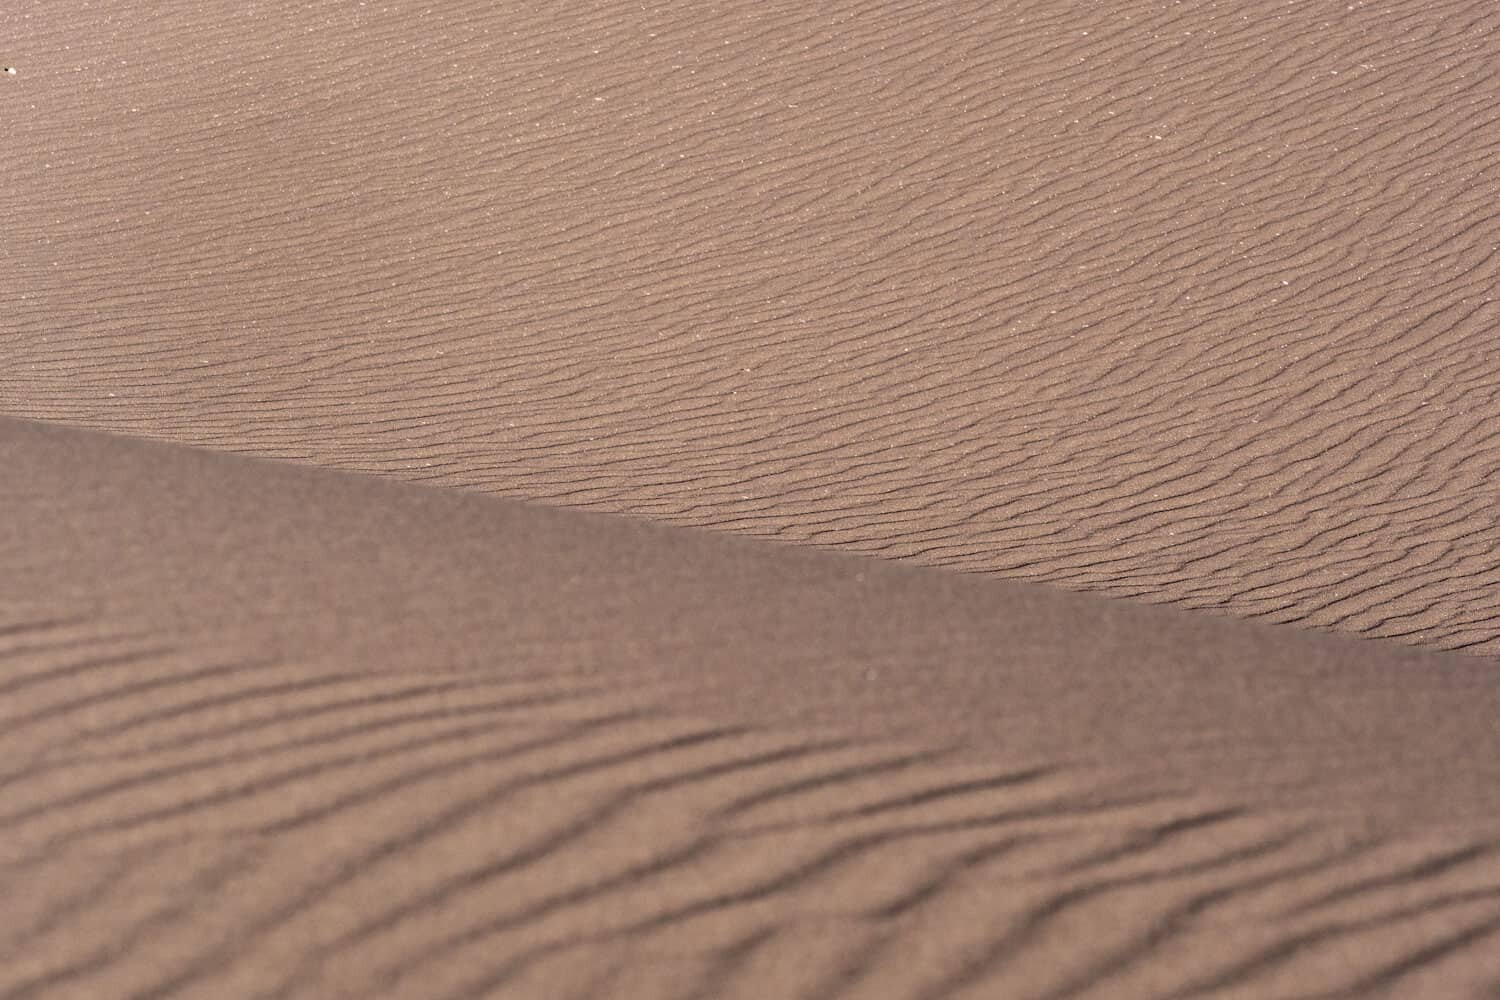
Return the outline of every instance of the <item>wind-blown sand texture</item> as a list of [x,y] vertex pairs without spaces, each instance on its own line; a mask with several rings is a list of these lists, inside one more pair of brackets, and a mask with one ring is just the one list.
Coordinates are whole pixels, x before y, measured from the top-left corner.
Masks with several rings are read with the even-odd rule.
[[0,286],[0,998],[884,998],[1498,997],[1500,990],[1500,242],[1498,8],[1479,3],[537,3],[182,3],[155,10],[60,0],[0,9],[4,253]]

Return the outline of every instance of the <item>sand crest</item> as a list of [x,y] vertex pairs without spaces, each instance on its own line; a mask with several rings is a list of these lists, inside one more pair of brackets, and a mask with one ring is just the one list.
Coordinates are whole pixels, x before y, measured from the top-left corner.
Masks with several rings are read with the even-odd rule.
[[115,5],[62,0],[0,9],[0,222],[0,998],[642,998],[1120,998],[1495,997],[1500,986],[1500,358],[1497,352],[1496,11],[1468,0],[1372,4],[946,3],[180,3],[136,17]]

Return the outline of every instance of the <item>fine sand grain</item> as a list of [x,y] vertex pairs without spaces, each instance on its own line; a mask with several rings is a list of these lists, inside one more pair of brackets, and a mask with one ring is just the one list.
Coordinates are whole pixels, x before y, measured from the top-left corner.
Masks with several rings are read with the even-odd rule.
[[1500,598],[1500,8],[1477,0],[702,3],[187,1],[144,12],[116,2],[18,0],[0,15],[0,1000],[346,999],[1003,1000],[1500,996]]
[[1362,3],[963,2],[697,3],[185,3],[147,17],[57,0],[0,14],[0,30],[27,73],[5,82],[6,292],[0,401],[13,414],[710,527],[1447,648],[1500,653],[1500,448],[1495,157],[1500,153],[1500,7],[1475,0]]
[[2,778],[0,997],[776,997],[1486,995],[1500,984],[1500,690],[1493,661],[1316,635],[943,572],[787,548],[10,421],[0,424],[6,510],[0,637]]

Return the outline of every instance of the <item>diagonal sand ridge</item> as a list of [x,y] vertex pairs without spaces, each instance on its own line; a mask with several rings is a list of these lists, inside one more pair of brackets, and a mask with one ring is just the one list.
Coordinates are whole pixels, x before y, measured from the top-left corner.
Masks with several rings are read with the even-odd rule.
[[612,0],[584,5],[192,3],[146,20],[67,3],[0,15],[24,73],[5,81],[8,254],[0,264],[0,412],[863,552],[1445,648],[1500,652],[1497,469],[1496,256],[1497,10],[1470,0],[1360,4],[961,3],[695,4],[655,10]]
[[1474,0],[701,3],[187,1],[143,13],[113,0],[18,0],[0,9],[0,305],[0,1000],[639,998],[733,1000],[1496,998],[1500,990],[1500,364],[1496,350],[1498,9]]
[[[0,551],[13,571],[0,586],[3,738],[0,881],[13,905],[0,925],[0,997],[707,996],[1038,996],[1375,995],[1386,989],[1477,996],[1500,979],[1500,808],[1494,662],[1283,630],[1022,585],[876,562],[11,421],[0,423],[8,520]],[[19,615],[37,593],[70,613],[47,620]]]

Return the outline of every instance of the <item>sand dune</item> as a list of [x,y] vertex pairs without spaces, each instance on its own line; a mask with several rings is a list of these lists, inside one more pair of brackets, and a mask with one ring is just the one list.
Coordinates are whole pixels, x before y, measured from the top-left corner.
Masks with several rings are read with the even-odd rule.
[[1500,997],[1500,413],[1496,29],[1500,10],[1468,0],[1320,3],[587,3],[182,3],[155,11],[59,0],[0,8],[4,251],[0,251],[0,998],[247,998],[1243,998]]
[[18,422],[0,423],[7,576],[0,588],[4,782],[0,996],[796,997],[1469,995],[1500,986],[1500,691],[1493,662],[1320,636],[1015,584],[282,466]]
[[8,413],[797,541],[1434,646],[1500,653],[1494,289],[1500,281],[1492,178],[1500,100],[1490,42],[1500,11],[1472,0],[1367,4],[954,3],[690,4],[658,9],[614,1],[585,4],[194,4],[140,19],[70,3],[1,15],[22,73],[7,81],[7,295],[0,396]]

